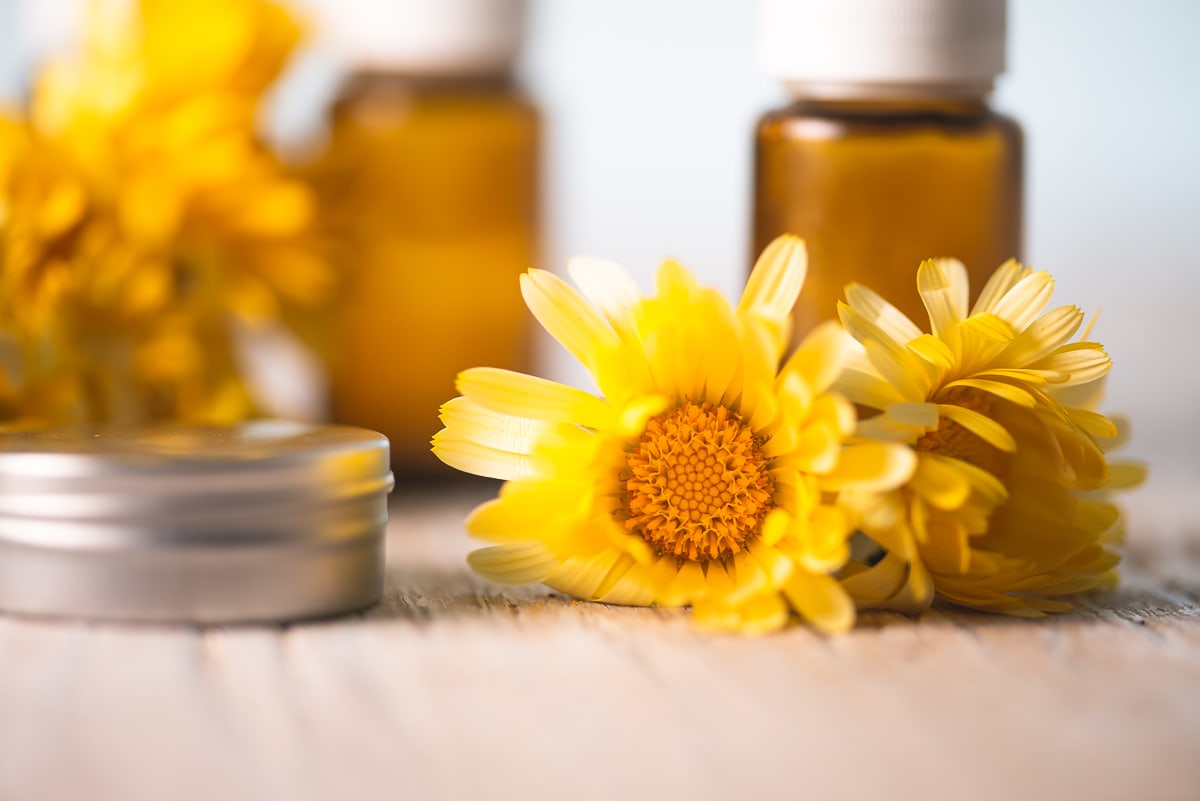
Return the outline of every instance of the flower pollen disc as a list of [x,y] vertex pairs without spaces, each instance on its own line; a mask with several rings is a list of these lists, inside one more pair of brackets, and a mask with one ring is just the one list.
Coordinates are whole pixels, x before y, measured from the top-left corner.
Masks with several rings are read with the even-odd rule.
[[628,454],[623,496],[626,527],[646,540],[661,555],[670,555],[698,562],[721,561],[738,553],[760,532],[763,520],[772,507],[774,483],[761,450],[762,443],[738,414],[719,404],[684,402],[672,410],[650,420],[640,440]]

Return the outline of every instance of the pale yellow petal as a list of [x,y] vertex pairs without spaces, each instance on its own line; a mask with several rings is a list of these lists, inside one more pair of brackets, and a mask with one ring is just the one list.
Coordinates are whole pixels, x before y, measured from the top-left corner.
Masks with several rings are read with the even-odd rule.
[[1047,271],[1039,271],[1023,277],[1002,297],[994,304],[991,310],[993,314],[1008,323],[1014,331],[1022,331],[1040,315],[1052,296],[1055,282]]
[[1091,383],[1106,375],[1111,367],[1111,359],[1097,343],[1083,342],[1064,346],[1048,356],[1029,365],[1030,369],[1067,375],[1061,385],[1066,386]]
[[961,323],[964,334],[968,332],[987,342],[1005,345],[1013,341],[1016,336],[1013,326],[1006,320],[996,315],[987,312],[973,314]]
[[790,323],[792,309],[803,285],[807,268],[807,252],[803,239],[789,235],[783,235],[772,241],[763,251],[752,270],[737,309],[739,314],[761,317],[784,327]]
[[652,589],[644,574],[644,568],[640,565],[634,565],[609,584],[608,579],[596,592],[599,601],[607,603],[630,606],[648,606],[654,603],[654,597]]
[[569,557],[543,578],[543,583],[561,592],[583,600],[595,600],[602,586],[607,589],[628,571],[635,562],[620,551],[610,549],[589,557]]
[[869,288],[857,283],[850,283],[845,288],[846,304],[852,307],[864,318],[873,322],[881,332],[897,344],[902,345],[919,337],[924,333],[922,329],[883,297]]
[[510,453],[530,454],[537,443],[545,441],[561,424],[518,417],[493,411],[465,397],[458,397],[442,405],[439,417],[447,429],[478,444]]
[[604,428],[612,423],[614,414],[609,404],[601,398],[581,390],[542,378],[496,368],[481,367],[469,369],[459,374],[456,387],[464,396],[493,411],[516,416],[553,422],[572,423],[591,428]]
[[880,410],[888,408],[892,404],[905,402],[905,398],[872,368],[870,371],[855,369],[845,369],[840,375],[833,388],[854,402],[866,407]]
[[1016,336],[999,357],[1001,363],[1014,366],[1025,366],[1046,356],[1068,342],[1083,322],[1083,312],[1077,306],[1063,306],[1051,310],[1034,321]]
[[543,270],[531,270],[521,276],[521,290],[527,306],[542,326],[569,352],[594,374],[601,373],[610,357],[620,346],[618,335],[604,318],[561,278]]
[[863,344],[873,367],[896,391],[904,401],[920,402],[928,399],[931,391],[936,386],[939,370],[913,355],[905,349],[895,349],[876,339],[868,339]]
[[458,433],[443,429],[433,437],[433,452],[444,463],[461,471],[481,476],[506,480],[530,477],[539,474],[529,455],[512,453],[484,446]]
[[514,585],[539,583],[555,569],[559,563],[552,553],[541,543],[531,542],[527,543],[500,545],[481,549],[471,552],[467,558],[468,565],[478,574],[491,581],[502,584]]
[[971,311],[972,315],[986,312],[991,313],[996,305],[1020,280],[1031,273],[1031,269],[1022,265],[1014,259],[1009,259],[994,271],[981,291],[979,296]]
[[567,266],[568,273],[583,295],[605,318],[618,334],[627,337],[633,337],[632,310],[642,297],[637,283],[626,269],[614,262],[596,259],[576,257],[569,260]]
[[929,259],[919,266],[917,274],[918,290],[929,316],[932,334],[954,347],[958,340],[958,325],[967,315],[969,285],[965,266],[958,259]]

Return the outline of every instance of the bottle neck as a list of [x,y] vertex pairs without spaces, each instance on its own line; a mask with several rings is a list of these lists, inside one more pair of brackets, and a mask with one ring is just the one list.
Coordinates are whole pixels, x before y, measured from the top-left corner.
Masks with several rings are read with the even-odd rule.
[[993,89],[993,82],[951,83],[937,84],[923,83],[822,82],[818,81],[785,81],[784,87],[793,100],[847,102],[861,101],[902,104],[916,106],[962,103],[986,105]]
[[510,72],[465,73],[443,72],[432,73],[402,70],[394,70],[372,66],[351,72],[343,86],[343,94],[373,94],[378,92],[399,91],[418,93],[506,93],[516,91],[516,81]]

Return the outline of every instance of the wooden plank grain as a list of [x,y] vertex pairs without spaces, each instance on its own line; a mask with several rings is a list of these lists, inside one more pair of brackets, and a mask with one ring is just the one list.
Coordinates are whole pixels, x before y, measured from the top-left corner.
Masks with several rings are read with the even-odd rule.
[[1200,527],[1170,504],[1142,503],[1136,525],[1167,534],[1133,538],[1124,585],[1115,592],[1091,596],[1072,614],[1034,623],[936,608],[918,620],[877,612],[844,638],[826,639],[800,628],[759,640],[695,632],[682,612],[579,604],[543,588],[498,588],[467,572],[461,518],[480,494],[472,491],[400,497],[395,507],[385,599],[368,613],[344,619],[280,627],[121,626],[0,616],[0,800],[104,799],[534,798],[1091,798],[1182,799],[1200,797]]

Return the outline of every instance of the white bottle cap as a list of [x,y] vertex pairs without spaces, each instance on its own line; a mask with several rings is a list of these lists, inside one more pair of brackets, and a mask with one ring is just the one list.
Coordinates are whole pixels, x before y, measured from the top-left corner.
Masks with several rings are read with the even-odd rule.
[[373,68],[417,74],[495,74],[507,71],[518,56],[524,32],[525,0],[321,0],[313,9],[318,28],[317,35],[327,39],[356,69]]
[[763,65],[767,73],[786,82],[793,93],[810,96],[846,96],[920,94],[979,94],[988,92],[1005,65],[1006,0],[760,0],[760,42]]

